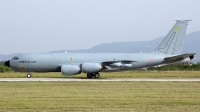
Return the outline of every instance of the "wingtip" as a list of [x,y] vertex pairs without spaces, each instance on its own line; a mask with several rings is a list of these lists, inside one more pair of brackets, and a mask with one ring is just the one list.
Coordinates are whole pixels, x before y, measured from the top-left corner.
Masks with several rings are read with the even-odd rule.
[[180,22],[184,22],[193,21],[191,20],[176,20],[175,21]]
[[167,20],[170,21],[193,21],[191,20]]

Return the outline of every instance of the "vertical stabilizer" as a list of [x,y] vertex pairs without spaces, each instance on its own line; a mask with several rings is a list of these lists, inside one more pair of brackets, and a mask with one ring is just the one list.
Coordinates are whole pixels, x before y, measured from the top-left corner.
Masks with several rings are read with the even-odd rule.
[[187,27],[188,23],[189,20],[177,20],[177,22],[175,24],[169,32],[165,37],[158,47],[153,51],[151,53],[159,54],[163,54],[174,55],[181,54],[184,40]]

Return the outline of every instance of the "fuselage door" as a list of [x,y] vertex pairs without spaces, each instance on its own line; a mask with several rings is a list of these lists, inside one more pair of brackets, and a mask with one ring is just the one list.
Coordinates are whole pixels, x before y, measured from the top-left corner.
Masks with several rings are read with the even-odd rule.
[[26,66],[22,65],[19,65],[19,71],[22,72],[26,72]]

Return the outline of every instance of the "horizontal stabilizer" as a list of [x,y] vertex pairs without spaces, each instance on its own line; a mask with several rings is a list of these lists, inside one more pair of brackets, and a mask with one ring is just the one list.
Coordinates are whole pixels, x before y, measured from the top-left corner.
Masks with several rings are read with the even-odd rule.
[[163,60],[168,61],[173,61],[178,60],[182,60],[188,57],[191,59],[193,59],[195,54],[197,53],[185,53],[187,54],[178,55],[170,57],[167,57]]

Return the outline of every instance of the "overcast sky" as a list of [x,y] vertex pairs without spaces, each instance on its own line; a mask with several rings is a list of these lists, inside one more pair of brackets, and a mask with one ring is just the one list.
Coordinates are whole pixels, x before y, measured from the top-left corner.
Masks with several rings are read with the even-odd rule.
[[192,20],[189,24],[187,34],[197,31],[200,31],[200,0],[0,0],[0,54],[23,53],[35,53],[52,51],[57,50],[65,50],[86,49],[102,43],[122,42],[131,41],[138,41],[151,40],[161,36],[165,36],[174,24],[176,22],[168,20]]

